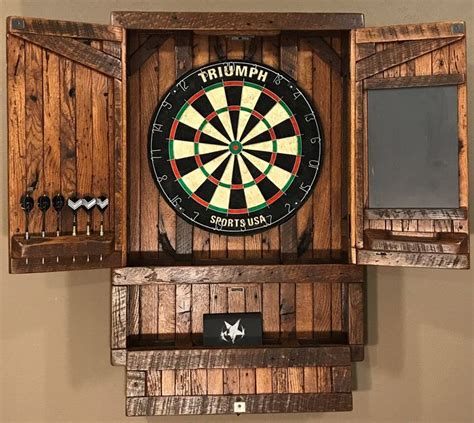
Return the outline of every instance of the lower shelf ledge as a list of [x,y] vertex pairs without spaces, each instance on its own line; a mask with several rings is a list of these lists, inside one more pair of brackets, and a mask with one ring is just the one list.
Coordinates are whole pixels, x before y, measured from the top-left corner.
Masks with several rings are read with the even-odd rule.
[[[229,395],[171,396],[147,397],[137,397],[127,398],[126,405],[127,416],[187,415],[220,414],[290,413],[303,412],[319,412],[352,411],[352,393],[329,393],[301,394],[263,394]],[[240,403],[246,404],[244,413],[234,406]]]
[[181,349],[165,349],[141,351],[127,351],[127,370],[153,370],[196,369],[218,369],[231,368],[238,369],[247,368],[333,366],[348,366],[351,362],[351,351],[349,346],[285,347],[268,347],[264,346],[249,348],[203,348]]

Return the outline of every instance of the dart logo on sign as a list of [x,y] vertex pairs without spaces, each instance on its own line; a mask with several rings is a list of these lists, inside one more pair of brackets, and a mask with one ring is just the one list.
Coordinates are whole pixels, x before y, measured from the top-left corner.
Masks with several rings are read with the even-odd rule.
[[149,137],[149,157],[155,180],[164,197],[180,216],[205,230],[231,235],[251,234],[281,223],[290,218],[311,194],[320,167],[323,136],[318,114],[294,81],[284,73],[260,64],[237,61],[226,61],[204,66],[187,74],[177,81],[158,106],[151,123]]

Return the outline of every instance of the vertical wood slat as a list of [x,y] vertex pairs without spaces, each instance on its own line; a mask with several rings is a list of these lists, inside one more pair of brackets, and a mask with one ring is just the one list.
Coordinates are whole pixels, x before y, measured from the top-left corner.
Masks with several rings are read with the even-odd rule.
[[14,234],[24,232],[25,228],[25,216],[20,207],[20,199],[26,190],[26,147],[25,122],[25,42],[17,37],[7,34],[7,69],[8,109],[8,176],[9,208],[8,212],[9,220],[9,233],[10,239]]
[[172,284],[159,285],[159,290],[158,297],[159,295],[158,316],[158,336],[160,340],[171,341],[175,339],[176,315],[176,287]]
[[[26,43],[25,48],[25,88],[26,92],[25,101],[25,134],[27,141],[27,153],[26,157],[27,163],[26,169],[27,175],[27,186],[35,189],[33,195],[35,199],[44,193],[44,168],[43,145],[43,103],[42,54],[43,52],[41,48],[31,43]],[[32,233],[40,233],[42,222],[42,216],[36,204],[30,213],[29,220],[29,231]]]
[[[130,161],[128,168],[128,183],[131,189],[128,190],[127,202],[128,212],[128,243],[130,252],[135,253],[141,251],[141,242],[140,238],[141,232],[141,198],[142,194],[141,189],[141,161],[142,157],[141,150],[141,131],[140,100],[140,70],[128,76],[127,82],[128,86],[127,98],[129,121],[127,129],[128,157],[135,157],[135,159]],[[128,43],[127,47],[132,51],[136,50],[139,45],[139,37],[137,33],[131,33],[128,37]]]
[[146,395],[149,396],[161,396],[162,392],[161,385],[161,371],[155,370],[148,370],[146,373]]
[[349,308],[348,312],[349,316],[348,329],[348,340],[350,345],[364,344],[364,301],[362,284],[356,283],[358,284],[348,284],[348,306]]
[[[95,152],[92,163],[92,183],[95,191],[100,195],[105,195],[109,198],[110,204],[105,216],[104,225],[106,230],[110,230],[110,223],[111,211],[114,207],[113,200],[115,199],[110,195],[109,176],[109,166],[114,166],[109,161],[109,140],[108,136],[109,132],[109,112],[111,103],[108,79],[104,74],[97,72],[92,72],[92,103],[93,151]],[[91,46],[101,50],[103,44],[98,41],[92,41]],[[98,231],[100,223],[98,219],[93,221],[94,231]],[[81,196],[86,193],[77,192]]]
[[176,286],[176,340],[177,344],[189,344],[191,341],[191,284],[180,284]]
[[[60,134],[59,130],[60,98],[59,65],[59,56],[46,50],[43,53],[43,97],[44,107],[43,112],[44,130],[44,167],[45,189],[46,194],[51,198],[55,195],[60,192]],[[46,216],[46,232],[53,233],[56,231],[57,222],[55,213],[49,212]]]
[[[275,259],[279,257],[280,251],[280,230],[277,226],[262,233],[262,257]],[[275,37],[264,37],[262,40],[262,59],[263,63],[276,69],[279,67],[280,59],[279,39],[276,35]]]
[[194,284],[192,287],[192,304],[191,308],[192,312],[191,317],[192,330],[192,335],[193,343],[198,345],[202,345],[203,339],[203,315],[209,312],[209,299],[210,293],[208,284]]
[[[92,92],[92,70],[86,67],[78,64],[76,66],[76,140],[77,162],[77,191],[80,196],[87,195],[92,196],[106,194],[108,192],[103,192],[95,193],[93,181],[94,142],[96,134],[93,134],[92,103],[92,97],[97,94]],[[80,230],[86,227],[86,222],[87,218],[86,213],[79,212],[77,216],[78,228]],[[99,154],[104,155],[103,150]]]
[[[176,72],[176,78],[180,78],[184,74],[192,68],[193,61],[192,48],[192,34],[185,32],[175,36],[175,48],[176,62],[175,66]],[[176,221],[176,253],[182,256],[189,257],[192,255],[193,239],[193,226],[179,217],[175,217]]]
[[222,395],[224,391],[223,382],[223,369],[207,369],[207,391],[208,395]]
[[[193,246],[192,251],[195,259],[204,259],[209,258],[210,250],[210,233],[198,227],[193,227]],[[209,63],[209,37],[206,35],[201,35],[195,34],[193,37],[193,68],[197,68],[206,64]]]
[[[76,135],[75,130],[76,126],[75,115],[75,64],[67,59],[60,57],[60,85],[61,89],[60,98],[61,107],[60,120],[60,135],[61,143],[60,156],[61,178],[61,193],[66,199],[75,193],[76,189],[76,152],[75,139]],[[72,226],[72,212],[65,207],[62,214],[62,233],[71,234]]]
[[280,336],[282,339],[295,338],[296,336],[296,315],[295,311],[296,307],[295,298],[295,284],[291,283],[281,283],[280,286]]
[[275,283],[263,283],[262,297],[263,311],[262,315],[263,323],[263,335],[265,340],[279,340],[280,327],[279,304],[279,284]]
[[[298,256],[304,258],[312,257],[313,243],[313,203],[309,198],[301,207],[298,211],[296,216],[297,232]],[[312,49],[305,37],[299,37],[297,76],[299,88],[311,99],[313,90],[313,54]]]
[[314,302],[315,306],[314,317],[314,329],[316,338],[320,340],[327,340],[331,335],[331,283],[316,283],[314,286]]
[[[322,161],[324,164],[319,168],[318,181],[313,192],[313,211],[314,215],[313,220],[315,224],[313,235],[313,258],[321,260],[327,260],[330,258],[331,244],[331,172],[333,164],[331,154],[332,138],[333,132],[326,129],[322,152]],[[323,128],[331,128],[331,91],[332,77],[330,65],[321,59],[314,52],[313,57],[313,102],[319,114]]]
[[[282,33],[280,39],[280,67],[283,72],[285,72],[295,79],[297,78],[298,56],[298,39],[296,34],[292,33]],[[297,220],[295,215],[286,222],[280,225],[280,234],[281,244],[280,248],[281,252],[281,256],[283,260],[291,260],[296,258],[297,254]]]
[[131,285],[128,287],[128,291],[127,326],[127,335],[138,335],[140,332],[140,298],[141,286],[137,285]]
[[158,285],[144,285],[141,287],[140,298],[140,334],[145,335],[153,335],[157,336],[158,332],[158,319],[159,315],[158,306]]
[[127,324],[127,304],[128,286],[112,286],[112,292],[111,297],[112,301],[111,308],[111,348],[113,349],[126,348]]
[[[155,51],[139,70],[139,104],[134,106],[138,108],[140,126],[139,137],[136,141],[137,150],[129,152],[132,154],[140,152],[140,171],[138,183],[140,188],[140,251],[145,253],[158,251],[158,211],[162,215],[163,211],[159,207],[158,191],[152,178],[151,172],[147,171],[148,163],[148,147],[146,142],[143,142],[147,135],[150,121],[160,95],[161,79],[160,64],[163,66],[160,59],[158,51]],[[131,86],[130,95],[131,99],[138,94],[132,91]],[[139,39],[140,44],[145,41],[145,37],[141,35]],[[133,119],[134,115],[130,117]]]
[[314,309],[313,302],[313,284],[309,283],[297,283],[296,286],[295,300],[296,308],[296,330],[298,339],[313,339],[313,313]]
[[171,396],[176,394],[176,374],[175,370],[163,370],[161,373],[161,383],[162,395],[165,396]]

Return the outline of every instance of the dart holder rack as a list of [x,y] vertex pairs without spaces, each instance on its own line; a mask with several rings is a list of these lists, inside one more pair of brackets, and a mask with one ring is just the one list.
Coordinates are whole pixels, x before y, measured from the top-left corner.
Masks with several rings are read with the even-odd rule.
[[[104,25],[18,17],[7,19],[8,138],[10,271],[14,273],[112,268],[111,318],[111,364],[126,367],[126,415],[167,415],[331,411],[352,410],[352,362],[363,360],[365,338],[365,265],[414,266],[440,268],[465,268],[469,267],[465,29],[463,21],[365,28],[363,15],[354,13],[224,13],[112,12],[112,25]],[[150,120],[158,101],[181,75],[193,68],[224,59],[261,62],[289,74],[313,102],[320,115],[325,135],[322,169],[310,199],[283,225],[249,237],[225,236],[197,229],[178,217],[160,195],[149,171],[147,139]],[[373,206],[369,174],[369,94],[407,88],[452,87],[456,103],[456,203],[413,207]],[[36,206],[30,216],[30,240],[24,240],[25,215],[18,204],[22,194],[33,185],[33,195],[107,195],[111,202],[105,216],[105,235],[98,236],[98,220],[94,218],[90,237],[85,235],[86,213],[78,213],[78,236],[55,236],[56,218],[50,209],[46,219],[47,236],[41,239],[41,215]],[[218,349],[202,347],[203,313],[262,312],[263,347]],[[62,210],[61,234],[72,230],[72,213]]]

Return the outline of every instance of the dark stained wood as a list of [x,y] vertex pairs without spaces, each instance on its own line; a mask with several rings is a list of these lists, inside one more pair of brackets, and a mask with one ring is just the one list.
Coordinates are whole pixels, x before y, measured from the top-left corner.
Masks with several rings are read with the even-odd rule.
[[76,61],[84,65],[110,76],[120,80],[122,78],[121,69],[121,60],[106,54],[81,42],[71,39],[25,33],[19,33],[18,36],[30,42],[47,49],[71,60]]
[[59,262],[56,257],[44,257],[44,264],[41,258],[37,258],[29,259],[27,264],[24,258],[19,259],[11,258],[10,261],[10,265],[11,273],[27,273],[50,272],[76,270],[93,269],[102,269],[113,268],[121,266],[121,252],[115,252],[104,257],[101,262],[98,256],[90,256],[88,261],[86,256],[74,256],[74,262],[72,257],[59,257]]
[[460,35],[465,32],[465,23],[462,21],[455,21],[451,22],[441,22],[421,24],[410,24],[365,28],[357,30],[357,43],[382,42],[416,40],[442,38]]
[[368,229],[364,231],[364,247],[372,250],[387,251],[415,252],[458,254],[466,253],[468,244],[468,235],[464,233],[432,232],[415,232],[392,231],[372,229]]
[[[192,68],[193,57],[192,50],[192,34],[183,31],[175,37],[176,71],[176,78],[180,78],[184,74]],[[183,256],[188,259],[192,256],[193,240],[193,226],[180,217],[176,217],[176,252],[179,256]]]
[[332,370],[332,392],[352,392],[351,367],[349,366],[344,366],[342,367],[334,367],[330,370]]
[[131,54],[127,61],[128,69],[128,74],[132,75],[139,70],[148,59],[152,56],[155,51],[159,49],[162,44],[169,38],[170,34],[152,34]]
[[356,80],[360,81],[392,67],[416,58],[425,54],[453,43],[457,41],[460,37],[452,37],[450,38],[406,41],[393,47],[375,54],[360,61],[356,65]]
[[33,237],[26,241],[23,235],[15,235],[12,239],[12,258],[33,258],[84,255],[107,255],[113,252],[113,245],[114,237],[112,233],[107,233],[102,236],[95,234],[88,236],[84,234],[80,234],[76,236],[66,236],[56,237],[55,235],[44,237]]
[[261,13],[208,12],[204,13],[194,12],[133,12],[117,11],[112,13],[112,24],[123,26],[128,29],[155,30],[175,30],[238,31],[244,34],[250,34],[254,31],[271,30],[296,30],[300,31],[311,30],[345,30],[364,27],[364,18],[362,14],[350,13]]
[[455,85],[463,84],[465,81],[465,74],[454,74],[452,75],[443,75],[421,76],[415,76],[401,77],[377,79],[368,79],[364,81],[364,89],[380,89],[395,88],[432,86]]
[[127,398],[126,411],[128,416],[167,415],[178,415],[189,414],[193,415],[210,414],[234,414],[234,402],[243,401],[246,405],[246,413],[276,413],[348,411],[352,411],[352,395],[348,393],[321,393],[319,394],[294,394],[226,395],[153,397],[137,397]]
[[[280,37],[280,69],[296,80],[297,78],[298,56],[298,38],[296,33],[283,32]],[[297,232],[297,225],[296,216],[294,216],[280,226],[280,248],[282,260],[294,260],[297,256],[298,241]]]
[[330,65],[333,71],[337,74],[341,74],[341,56],[333,49],[331,45],[326,42],[323,38],[319,37],[309,37],[308,41],[311,47],[318,56],[320,58]]
[[175,369],[247,368],[322,366],[342,366],[350,364],[350,349],[346,346],[320,346],[316,347],[304,347],[282,348],[277,347],[208,349],[203,348],[189,349],[167,349],[144,351],[129,351],[127,357],[127,366],[128,370]]
[[362,265],[371,264],[375,265],[390,266],[423,267],[443,268],[464,269],[469,269],[469,255],[465,254],[457,255],[451,254],[429,253],[395,252],[385,252],[365,250],[359,250],[357,253],[357,262]]
[[14,33],[27,33],[65,37],[91,39],[117,41],[122,41],[122,29],[118,26],[84,23],[80,23],[71,21],[51,20],[45,19],[13,16],[7,19],[7,23],[8,31]]
[[336,282],[342,283],[346,282],[350,283],[363,281],[364,276],[362,267],[351,265],[327,264],[329,265],[290,265],[246,266],[237,265],[219,266],[141,267],[114,269],[113,274],[113,283],[117,285],[145,284],[150,283],[187,283],[191,284],[208,283],[231,282],[236,284],[243,283],[267,282],[278,283],[282,282],[295,283]]
[[364,209],[364,217],[367,219],[440,219],[463,220],[467,218],[467,208],[461,208],[457,209]]

